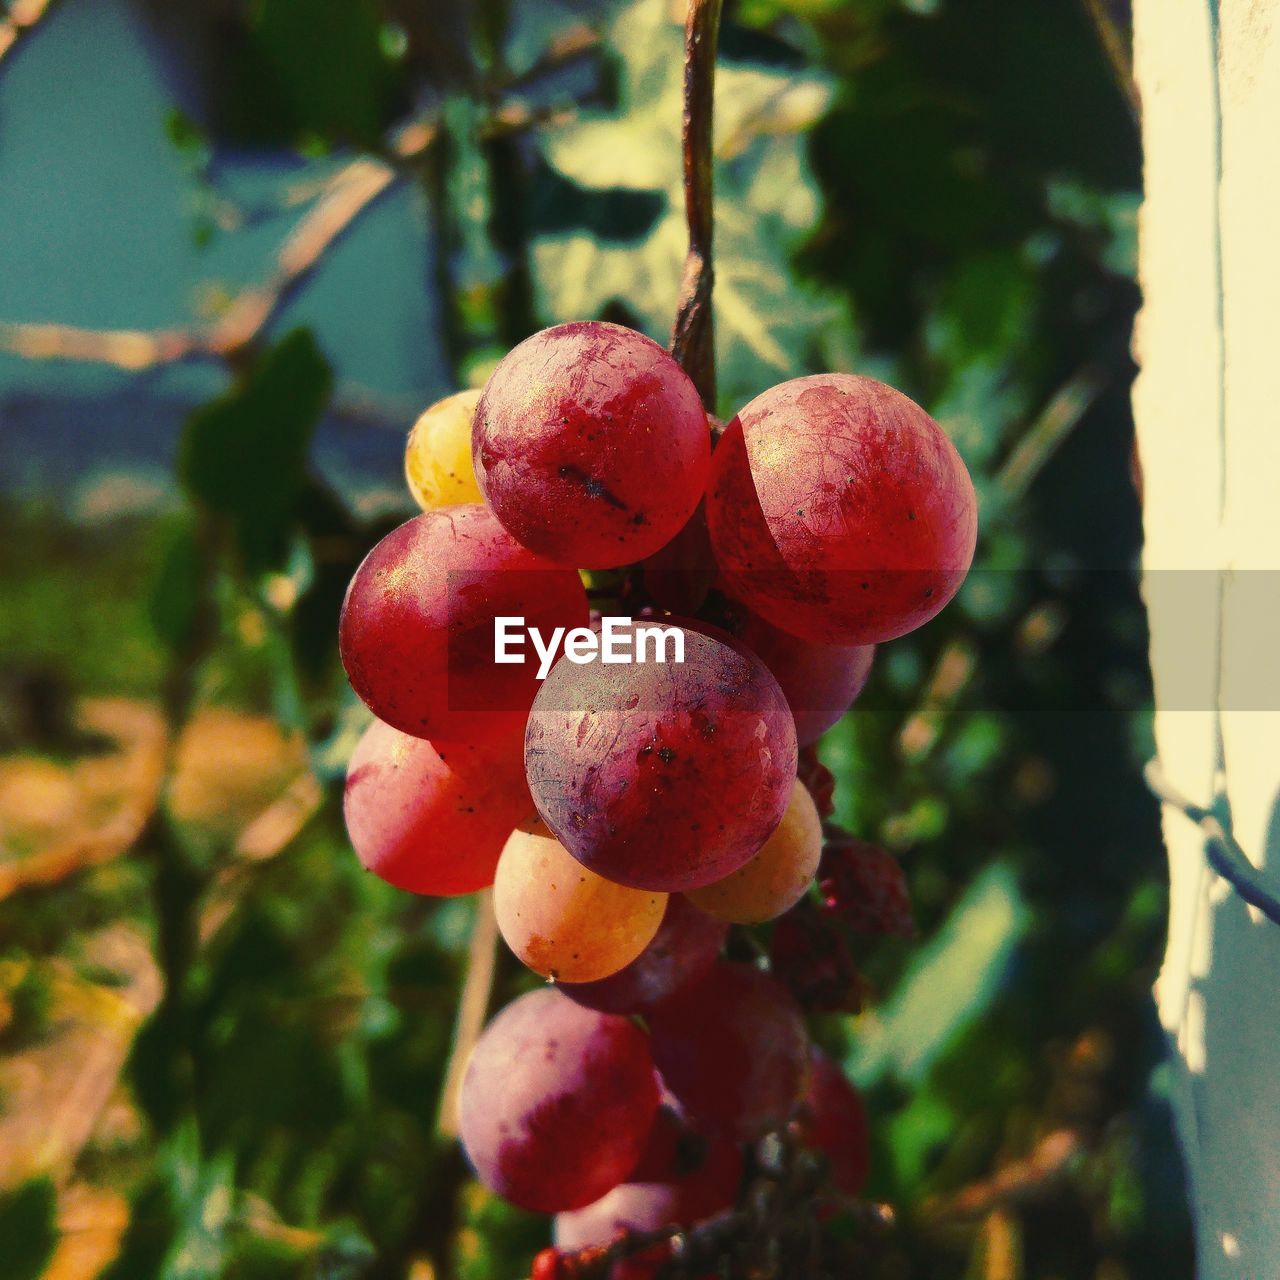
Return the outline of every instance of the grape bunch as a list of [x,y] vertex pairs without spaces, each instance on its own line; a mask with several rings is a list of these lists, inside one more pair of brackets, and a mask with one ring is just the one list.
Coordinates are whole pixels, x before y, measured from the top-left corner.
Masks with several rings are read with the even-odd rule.
[[[555,1246],[539,1263],[546,1276],[570,1253],[694,1224],[740,1203],[763,1142],[782,1140],[814,1154],[837,1194],[856,1195],[867,1173],[866,1121],[857,1092],[809,1040],[806,991],[850,988],[849,967],[818,955],[811,940],[831,936],[833,911],[875,921],[853,871],[874,866],[881,887],[897,873],[870,845],[851,871],[849,841],[825,826],[831,782],[812,745],[855,702],[871,671],[874,648],[927,622],[956,594],[974,555],[977,505],[968,472],[943,430],[909,398],[870,378],[839,373],[802,377],[763,391],[725,427],[709,419],[691,379],[659,344],[617,324],[584,321],[544,330],[512,349],[479,392],[460,392],[427,410],[408,437],[405,477],[422,512],[378,542],[354,575],[341,612],[340,651],[353,688],[375,716],[351,758],[344,805],[350,839],[364,867],[406,891],[444,897],[491,887],[497,924],[512,953],[549,983],[518,998],[494,1018],[475,1044],[459,1093],[459,1133],[478,1178],[521,1207],[554,1215]],[[610,660],[610,635],[641,656],[643,624],[660,627],[682,660]],[[656,1275],[670,1256],[660,1241],[606,1262],[616,1276]],[[502,656],[496,633],[515,619],[529,642]]]

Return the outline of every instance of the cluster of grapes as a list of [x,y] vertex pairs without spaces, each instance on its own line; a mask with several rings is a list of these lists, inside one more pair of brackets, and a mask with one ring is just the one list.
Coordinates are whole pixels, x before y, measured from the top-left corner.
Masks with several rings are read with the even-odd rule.
[[[760,394],[725,428],[709,420],[694,385],[668,353],[644,336],[611,323],[563,324],[530,337],[501,361],[481,393],[463,392],[427,410],[410,435],[407,481],[423,512],[384,537],[356,572],[343,607],[339,644],[351,684],[376,717],[351,758],[344,812],[361,863],[393,884],[424,895],[463,894],[491,885],[499,929],[513,953],[554,984],[522,996],[495,1017],[476,1044],[460,1090],[460,1131],[468,1157],[483,1183],[522,1207],[553,1214],[561,1251],[607,1244],[619,1232],[689,1225],[735,1203],[751,1144],[778,1132],[827,1154],[833,1185],[853,1195],[866,1177],[866,1131],[860,1100],[841,1072],[811,1047],[797,994],[850,981],[812,947],[824,905],[857,912],[886,882],[876,849],[824,836],[830,781],[809,748],[850,706],[867,680],[874,646],[925,623],[954,596],[972,560],[976,531],[974,488],[957,452],[937,424],[907,397],[869,378],[834,373],[791,380]],[[602,662],[595,647],[604,609],[678,633],[683,661]],[[504,618],[563,641],[563,653],[540,682],[533,663],[495,661],[495,623]],[[774,921],[772,970],[723,956],[730,927]]]

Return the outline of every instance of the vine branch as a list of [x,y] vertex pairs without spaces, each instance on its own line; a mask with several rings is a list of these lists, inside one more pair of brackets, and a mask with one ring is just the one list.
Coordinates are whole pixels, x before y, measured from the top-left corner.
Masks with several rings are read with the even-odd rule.
[[1156,761],[1147,764],[1145,775],[1149,788],[1164,803],[1180,811],[1200,828],[1205,840],[1206,859],[1215,873],[1230,884],[1244,901],[1258,910],[1273,923],[1280,924],[1280,899],[1228,829],[1212,811],[1196,804],[1170,784]]
[[714,276],[712,249],[713,231],[713,108],[715,60],[723,0],[690,0],[685,30],[683,142],[684,195],[689,242],[671,343],[672,354],[693,380],[707,409],[714,412],[716,393],[712,299]]
[[9,7],[7,15],[0,17],[0,59],[4,58],[24,35],[25,37],[46,14],[51,6],[52,0],[14,0]]
[[1131,37],[1127,37],[1104,0],[1083,0],[1084,7],[1097,35],[1101,47],[1116,84],[1136,125],[1141,123],[1141,103],[1134,74],[1131,47]]
[[452,1047],[446,1070],[437,1120],[437,1131],[442,1137],[457,1138],[459,1131],[458,1102],[463,1075],[472,1049],[484,1027],[492,997],[498,957],[498,931],[491,889],[485,889],[476,894],[476,915],[471,934],[464,983],[460,997]]
[[562,1251],[550,1246],[535,1258],[530,1280],[606,1280],[614,1271],[614,1263],[659,1252],[658,1265],[672,1264],[679,1275],[713,1272],[729,1258],[758,1267],[768,1258],[775,1268],[768,1273],[795,1276],[828,1273],[819,1256],[816,1226],[831,1211],[843,1213],[865,1241],[882,1237],[896,1225],[890,1206],[846,1196],[830,1184],[826,1156],[801,1149],[786,1129],[765,1137],[757,1150],[761,1165],[736,1208],[726,1209],[687,1228],[671,1226],[645,1231],[620,1231],[609,1244]]
[[[59,359],[102,364],[136,372],[193,358],[232,359],[255,341],[282,306],[359,217],[390,189],[398,173],[390,161],[367,156],[353,160],[327,181],[317,202],[281,244],[268,278],[241,291],[218,321],[209,326],[158,330],[100,330],[60,324],[0,324],[0,349],[31,360]],[[403,161],[418,157],[434,140],[438,127],[432,122],[415,122],[399,130],[392,143],[393,154]]]
[[1016,444],[995,476],[995,489],[1002,503],[1010,504],[1022,499],[1043,468],[1107,387],[1107,377],[1104,369],[1090,364],[1078,372],[1053,394],[1049,402]]

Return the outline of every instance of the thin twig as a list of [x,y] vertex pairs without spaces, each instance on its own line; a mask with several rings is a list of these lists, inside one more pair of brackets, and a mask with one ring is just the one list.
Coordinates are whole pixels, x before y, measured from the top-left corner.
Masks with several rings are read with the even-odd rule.
[[1005,1209],[996,1209],[986,1218],[982,1229],[983,1251],[982,1272],[983,1280],[1020,1280],[1024,1273],[1021,1243],[1021,1235],[1017,1219]]
[[244,349],[264,330],[269,321],[342,234],[350,228],[360,214],[389,189],[396,175],[393,167],[381,161],[363,157],[347,166],[280,248],[273,271],[264,283],[243,291],[205,338],[209,353],[222,358]]
[[1057,391],[1026,433],[1017,443],[995,477],[995,487],[1003,502],[1010,503],[1022,497],[1059,446],[1082,419],[1106,385],[1106,377],[1101,369],[1091,366],[1077,373]]
[[712,304],[714,276],[712,247],[713,233],[713,108],[715,64],[722,0],[690,0],[685,35],[683,150],[684,191],[689,243],[671,344],[672,353],[692,379],[708,411],[714,411],[716,390]]
[[1124,98],[1135,123],[1141,123],[1141,102],[1134,74],[1130,42],[1115,21],[1104,0],[1083,0],[1084,6],[1093,24],[1114,79]]
[[52,5],[52,0],[13,0],[6,15],[0,19],[0,61],[10,52],[22,37],[30,33],[37,23],[46,16]]
[[930,1222],[983,1219],[995,1212],[1026,1205],[1035,1201],[1060,1182],[1084,1150],[1081,1135],[1072,1129],[1057,1129],[1045,1135],[1025,1158],[1011,1162],[989,1177],[968,1185],[947,1196],[927,1201],[921,1211]]
[[579,23],[568,27],[553,37],[544,54],[526,69],[514,75],[504,75],[494,87],[495,93],[504,94],[520,91],[564,70],[566,65],[598,50],[602,40],[602,33],[598,28],[585,23]]
[[1149,788],[1164,803],[1180,811],[1200,828],[1205,840],[1206,859],[1214,872],[1231,885],[1245,902],[1254,907],[1274,923],[1280,924],[1280,898],[1231,833],[1212,811],[1196,804],[1169,783],[1158,763],[1152,760],[1146,767],[1145,774]]
[[767,1247],[789,1260],[790,1266],[779,1274],[809,1274],[814,1268],[794,1269],[801,1259],[797,1251],[813,1241],[817,1226],[833,1209],[850,1217],[864,1237],[881,1236],[894,1227],[895,1218],[890,1206],[845,1196],[830,1185],[827,1159],[819,1153],[802,1149],[784,1129],[763,1139],[759,1151],[768,1156],[735,1208],[727,1209],[686,1228],[668,1226],[646,1231],[620,1231],[609,1244],[564,1251],[552,1249],[543,1252],[554,1255],[559,1266],[549,1273],[570,1280],[603,1280],[613,1273],[613,1263],[665,1246],[681,1275],[716,1271],[731,1253],[747,1249],[754,1264],[762,1260]]
[[491,1001],[497,962],[498,931],[491,889],[485,889],[476,895],[476,914],[470,940],[464,984],[460,995],[451,1054],[446,1070],[437,1120],[437,1131],[443,1138],[458,1137],[458,1098],[466,1065],[472,1049],[483,1028]]
[[[240,293],[216,324],[201,328],[177,328],[151,331],[90,329],[58,324],[0,324],[0,349],[32,360],[57,359],[103,364],[134,372],[193,358],[229,359],[252,344],[334,244],[377,199],[389,190],[398,174],[393,165],[380,159],[362,156],[342,168],[326,184],[322,195],[280,246],[270,276]],[[397,155],[406,160],[420,154],[435,137],[435,125],[422,123],[400,130],[393,143]]]

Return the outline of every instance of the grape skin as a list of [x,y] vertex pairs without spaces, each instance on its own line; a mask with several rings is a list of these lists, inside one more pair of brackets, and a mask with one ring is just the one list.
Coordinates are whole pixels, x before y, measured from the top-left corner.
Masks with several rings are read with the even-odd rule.
[[497,665],[494,661],[494,616],[521,616],[548,635],[554,626],[584,626],[588,615],[585,592],[575,572],[551,567],[515,542],[484,507],[465,504],[419,515],[392,531],[372,549],[353,577],[343,605],[339,635],[341,656],[353,689],[379,718],[402,731],[440,743],[517,733],[537,689],[535,663]]
[[824,373],[776,385],[749,403],[727,429],[715,452],[706,506],[711,538],[726,590],[776,626],[803,638],[825,644],[864,645],[893,639],[927,622],[956,594],[972,560],[976,538],[976,500],[970,476],[950,440],[930,416],[901,393],[867,377]]
[[561,984],[561,991],[577,1002],[600,1011],[623,1014],[642,1013],[662,1001],[680,985],[710,968],[719,955],[728,932],[728,926],[697,909],[683,895],[671,894],[663,918],[652,941],[632,962],[613,975],[594,982]]
[[647,1034],[628,1020],[582,1008],[551,988],[523,995],[497,1015],[481,1035],[468,1062],[459,1096],[460,1131],[464,1149],[480,1180],[493,1191],[525,1209],[551,1214],[588,1205],[620,1183],[638,1162],[653,1124],[660,1099]]
[[491,509],[521,543],[558,564],[591,569],[614,567],[643,559],[669,542],[691,516],[705,489],[710,459],[710,436],[706,415],[692,382],[663,348],[637,332],[612,323],[594,321],[565,324],[537,333],[514,348],[495,369],[483,391],[474,420],[472,447],[477,480]]
[[723,878],[754,855],[782,819],[795,776],[797,755],[793,720],[777,682],[756,656],[699,631],[684,627],[685,661],[623,665],[556,663],[539,691],[529,717],[525,741],[526,771],[535,805],[550,829],[583,865],[620,884],[663,891],[683,891]]
[[492,884],[500,853],[512,827],[532,811],[517,741],[449,747],[443,754],[430,742],[407,735],[375,719],[364,732],[350,760],[344,795],[344,815],[350,840],[362,865],[389,883],[408,892],[444,897],[473,892]]
[[481,504],[482,496],[475,476],[471,453],[472,423],[480,392],[476,389],[460,391],[436,402],[420,415],[410,432],[406,444],[404,466],[407,485],[416,503],[424,511],[465,503]]
[[735,632],[738,639],[760,657],[778,681],[792,711],[796,726],[798,744],[803,747],[813,744],[848,711],[863,690],[871,673],[875,651],[875,645],[838,646],[813,643],[789,634],[754,615],[748,615]]
[[721,962],[701,977],[685,985],[653,1011],[650,1020],[654,1059],[665,1085],[698,1130],[751,1141],[783,1125],[806,1084],[810,1050],[803,1015],[791,995],[773,977],[743,964]]
[[825,1154],[829,1160],[832,1179],[840,1190],[851,1196],[859,1195],[866,1182],[870,1160],[870,1142],[867,1115],[861,1096],[837,1065],[818,1050],[814,1048],[808,1087],[803,1100],[804,1106],[797,1124],[797,1135],[804,1144]]
[[528,967],[545,977],[578,983],[607,978],[635,960],[654,939],[667,906],[667,895],[614,884],[579,864],[549,832],[539,819],[527,820],[511,833],[501,854],[495,878],[494,904],[499,928],[509,947]]
[[[737,1144],[723,1138],[702,1144],[685,1169],[677,1159],[664,1169],[645,1170],[643,1177],[634,1175],[596,1202],[581,1209],[557,1214],[553,1224],[553,1239],[558,1249],[573,1250],[612,1243],[620,1231],[647,1232],[667,1227],[688,1227],[734,1204],[740,1184],[743,1165],[742,1151]],[[671,1113],[664,1108],[658,1115],[655,1130],[663,1127]]]
[[755,856],[725,879],[689,892],[689,899],[693,905],[714,918],[733,924],[759,923],[776,918],[798,902],[812,883],[822,855],[823,841],[822,824],[814,801],[804,784],[796,780],[787,809],[780,824]]

